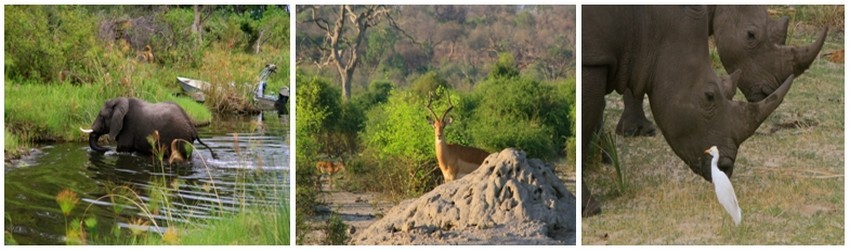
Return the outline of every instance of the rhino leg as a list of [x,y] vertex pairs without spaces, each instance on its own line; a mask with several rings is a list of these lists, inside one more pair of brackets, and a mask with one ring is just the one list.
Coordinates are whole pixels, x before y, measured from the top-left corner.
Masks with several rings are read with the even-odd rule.
[[624,110],[616,127],[616,133],[621,136],[628,137],[647,136],[651,137],[656,134],[656,130],[652,122],[647,119],[643,107],[643,95],[639,98],[634,97],[629,89],[623,94]]
[[600,214],[601,212],[601,205],[591,194],[585,183],[582,183],[582,217],[588,217]]

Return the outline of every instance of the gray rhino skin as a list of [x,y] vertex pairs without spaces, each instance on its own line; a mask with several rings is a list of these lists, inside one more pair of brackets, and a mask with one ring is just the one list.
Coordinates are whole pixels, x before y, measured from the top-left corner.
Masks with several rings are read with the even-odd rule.
[[[788,23],[788,17],[773,19],[768,16],[767,6],[708,6],[709,35],[713,35],[721,61],[727,72],[742,71],[741,77],[736,84],[749,102],[760,101],[770,94],[790,75],[799,76],[809,67],[816,58],[824,43],[828,28],[823,29],[815,42],[804,46],[785,46]],[[616,133],[623,136],[655,136],[655,129],[651,122],[647,119],[643,109],[643,96],[636,98],[628,93],[623,95],[624,111],[616,127]],[[735,87],[725,80],[723,86],[729,98],[735,95]]]
[[[793,76],[789,77],[777,90],[760,102],[752,103],[733,101],[727,96],[715,71],[711,66],[708,51],[708,10],[703,6],[688,7],[672,6],[584,6],[583,13],[582,97],[583,158],[586,162],[590,137],[601,127],[605,101],[604,96],[614,91],[623,94],[629,89],[635,97],[647,95],[659,129],[674,152],[697,174],[711,182],[710,160],[703,151],[713,145],[720,150],[719,168],[731,177],[739,146],[752,135],[762,122],[781,104],[793,81]],[[583,207],[590,203],[590,193],[585,193]]]

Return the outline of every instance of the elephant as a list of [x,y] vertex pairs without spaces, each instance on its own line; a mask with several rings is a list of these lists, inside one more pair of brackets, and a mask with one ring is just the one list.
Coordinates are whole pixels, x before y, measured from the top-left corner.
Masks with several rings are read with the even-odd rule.
[[[648,96],[651,108],[660,131],[673,151],[695,173],[710,182],[711,178],[710,157],[705,157],[704,150],[716,145],[722,156],[717,165],[728,177],[732,176],[739,147],[782,102],[794,79],[793,75],[788,77],[779,88],[759,102],[748,102],[734,101],[728,97],[723,83],[711,65],[708,46],[708,9],[704,6],[585,6],[583,10],[582,98],[582,134],[583,162],[587,162],[587,154],[591,136],[601,127],[606,95],[615,91],[621,94],[629,92],[633,97]],[[588,211],[595,206],[589,190],[585,183],[582,207]],[[741,72],[737,70],[726,83],[734,88],[736,79]]]
[[[780,86],[784,79],[792,75],[799,77],[812,64],[824,44],[829,27],[824,27],[813,43],[803,46],[785,46],[788,23],[788,17],[773,19],[768,16],[767,6],[707,6],[708,14],[709,35],[713,36],[721,62],[727,72],[742,71],[741,77],[736,84],[748,101],[753,102],[762,100]],[[655,129],[652,123],[647,119],[643,109],[643,96],[635,96],[628,92],[623,95],[624,111],[616,127],[616,133],[623,136],[655,136]],[[736,88],[728,84],[722,84],[729,98],[735,96]]]
[[194,124],[182,108],[175,103],[167,102],[153,104],[140,99],[120,97],[106,101],[90,129],[79,128],[84,132],[89,134],[89,145],[92,150],[100,152],[105,152],[111,149],[98,145],[99,138],[104,135],[117,142],[116,152],[134,152],[151,156],[153,147],[148,141],[148,137],[155,133],[158,138],[158,146],[165,149],[164,156],[171,158],[180,157],[172,154],[175,149],[177,154],[187,155],[184,143],[192,143],[196,140],[210,151],[212,157],[217,158],[215,152],[198,137]]

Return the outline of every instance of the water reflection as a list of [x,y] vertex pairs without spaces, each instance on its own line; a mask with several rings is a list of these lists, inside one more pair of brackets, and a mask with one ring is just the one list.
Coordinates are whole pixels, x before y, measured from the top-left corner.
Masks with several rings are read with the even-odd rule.
[[[67,188],[79,194],[81,201],[69,217],[74,218],[97,217],[100,232],[107,232],[111,226],[130,227],[134,218],[152,216],[158,219],[158,225],[166,225],[165,221],[195,222],[215,218],[223,212],[235,211],[245,206],[258,205],[277,205],[288,200],[289,177],[288,117],[274,118],[267,113],[261,122],[255,117],[227,117],[216,119],[211,126],[199,129],[200,136],[221,158],[212,161],[207,150],[198,150],[194,153],[192,163],[161,166],[151,158],[132,154],[110,152],[105,154],[93,152],[83,143],[62,143],[44,147],[43,152],[25,167],[7,167],[5,175],[5,193],[6,231],[10,232],[19,244],[64,244],[65,218],[56,204],[55,195]],[[162,204],[156,208],[140,208],[125,199],[116,197],[129,197],[150,204]],[[162,196],[168,197],[168,204],[163,203]],[[163,230],[149,226],[148,230]]]

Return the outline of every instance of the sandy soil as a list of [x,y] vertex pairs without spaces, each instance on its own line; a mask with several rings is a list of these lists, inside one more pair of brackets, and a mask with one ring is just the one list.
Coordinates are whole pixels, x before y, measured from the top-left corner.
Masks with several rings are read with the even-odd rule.
[[304,241],[304,245],[314,245],[321,244],[325,236],[324,231],[320,230],[331,214],[332,211],[338,214],[345,224],[350,226],[349,235],[364,229],[370,225],[392,207],[393,204],[380,198],[378,193],[368,192],[361,192],[333,191],[329,190],[328,185],[323,185],[323,200],[327,205],[317,208],[318,215],[313,218],[310,223],[311,227],[318,230],[313,230],[308,233]]

